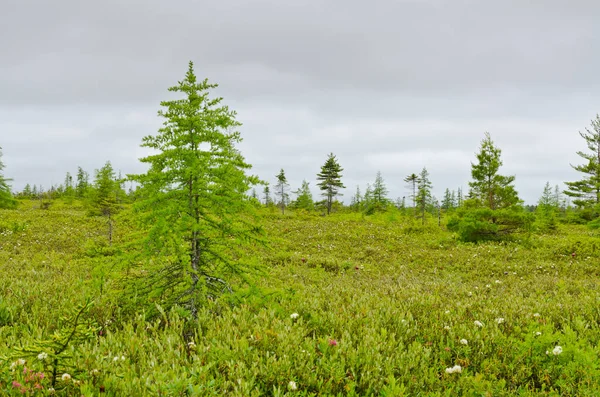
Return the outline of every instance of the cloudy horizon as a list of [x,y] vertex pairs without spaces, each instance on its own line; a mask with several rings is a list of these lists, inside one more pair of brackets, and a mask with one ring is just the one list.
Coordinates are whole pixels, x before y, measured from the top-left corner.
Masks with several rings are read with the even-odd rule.
[[240,149],[259,177],[275,184],[275,175],[283,168],[293,191],[306,179],[317,199],[316,176],[330,151],[336,155],[343,169],[344,199],[347,203],[358,185],[363,192],[380,170],[393,199],[408,195],[403,178],[426,167],[431,175],[434,195],[441,200],[445,188],[468,190],[471,166],[486,131],[502,151],[502,174],[516,176],[515,187],[526,204],[535,204],[548,180],[552,186],[581,178],[569,165],[582,163],[576,152],[588,150],[580,134],[600,110],[600,24],[600,3],[589,1],[501,1],[382,0],[371,3],[355,1],[297,1],[293,2],[225,0],[219,2],[115,0],[101,2],[9,0],[1,5],[0,22],[0,143],[5,176],[13,179],[12,189],[19,192],[27,183],[48,187],[62,183],[67,172],[75,174],[79,165],[91,174],[108,160],[124,174],[143,172],[144,166],[137,160],[146,153],[140,146],[142,136],[155,134],[162,121],[157,116],[160,101],[170,98],[167,89],[183,77],[189,60],[194,62],[197,75],[220,85],[214,93],[238,113],[243,140]]

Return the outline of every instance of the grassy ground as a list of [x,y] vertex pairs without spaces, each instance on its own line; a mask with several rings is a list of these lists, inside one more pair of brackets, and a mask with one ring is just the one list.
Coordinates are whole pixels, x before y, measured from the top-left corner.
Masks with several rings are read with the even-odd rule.
[[[396,213],[367,217],[350,214],[327,217],[265,214],[264,219],[272,247],[252,252],[266,265],[267,273],[255,280],[260,289],[244,289],[231,298],[210,304],[201,311],[192,345],[182,338],[184,322],[175,310],[147,323],[142,316],[123,316],[113,299],[116,285],[108,269],[112,258],[104,243],[106,227],[102,219],[87,217],[83,209],[58,203],[43,211],[33,203],[26,203],[17,210],[0,210],[0,358],[0,395],[49,395],[52,381],[53,356],[40,355],[51,340],[68,332],[68,318],[89,296],[96,304],[84,313],[89,326],[87,337],[70,341],[58,365],[55,395],[104,395],[109,396],[176,395],[362,395],[410,396],[597,395],[599,389],[600,294],[598,288],[600,238],[582,227],[562,227],[554,235],[532,236],[510,243],[461,244],[433,222],[424,229]],[[128,232],[126,218],[117,222],[117,242]],[[19,347],[31,347],[28,352],[19,352]]]

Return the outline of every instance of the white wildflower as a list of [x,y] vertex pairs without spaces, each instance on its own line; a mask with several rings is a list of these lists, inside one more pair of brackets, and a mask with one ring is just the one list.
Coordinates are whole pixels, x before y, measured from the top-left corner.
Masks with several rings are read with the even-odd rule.
[[505,319],[501,317],[497,318],[496,319],[497,324],[501,324],[505,322]]
[[447,374],[460,373],[462,372],[462,367],[459,365],[455,365],[455,366],[444,369]]
[[48,358],[48,354],[44,352],[43,352],[39,354],[38,353],[37,359],[41,361],[43,361]]
[[71,380],[71,375],[67,373],[64,373],[61,377],[61,378],[63,382],[67,382]]
[[462,339],[458,342],[464,345],[468,345],[468,341],[466,339]]
[[55,393],[55,389],[51,387],[47,389],[48,394],[50,395],[54,395]]
[[486,284],[486,288],[491,288],[491,285],[490,284]]
[[535,332],[535,336],[541,336],[542,334],[542,333],[538,331],[539,332]]
[[288,388],[291,390],[297,390],[297,385],[295,381],[290,381],[288,385]]
[[553,349],[552,353],[553,355],[557,355],[561,354],[563,350],[561,346],[557,346]]
[[299,314],[297,313],[292,313],[290,316],[290,318],[294,320],[298,318],[299,318]]
[[495,280],[496,285],[497,284],[500,284],[502,282],[499,280]]
[[188,347],[190,350],[194,350],[196,349],[196,345],[195,342],[191,341],[188,343]]
[[452,328],[450,326],[446,325],[445,327],[444,325],[444,330],[450,331],[449,330]]
[[26,361],[27,360],[22,359],[18,359],[10,365],[10,369],[14,369],[16,367],[25,365]]
[[539,313],[535,313],[534,312],[533,317],[540,317],[540,314]]
[[479,322],[481,321],[476,320],[475,322],[474,320],[474,325],[480,328],[483,327],[483,323]]

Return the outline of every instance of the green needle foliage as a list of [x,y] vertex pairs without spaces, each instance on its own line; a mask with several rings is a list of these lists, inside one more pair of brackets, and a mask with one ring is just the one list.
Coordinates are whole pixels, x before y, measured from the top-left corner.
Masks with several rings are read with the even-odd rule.
[[412,198],[413,202],[413,207],[415,211],[415,215],[416,215],[417,207],[417,186],[419,182],[419,177],[417,174],[413,173],[405,177],[404,181],[408,183],[410,188],[411,188],[411,193],[410,198]]
[[597,207],[594,216],[600,211],[600,117],[598,114],[595,120],[591,121],[592,129],[587,128],[585,133],[579,132],[580,136],[585,140],[590,152],[586,153],[580,151],[576,153],[586,161],[583,165],[571,166],[576,170],[586,176],[580,180],[572,182],[565,182],[568,188],[564,193],[569,196],[574,198],[573,203],[580,207],[587,208]]
[[473,181],[469,183],[472,198],[479,200],[484,206],[492,210],[509,207],[519,202],[518,197],[513,185],[515,178],[514,176],[505,176],[498,174],[499,169],[503,164],[500,156],[502,151],[493,144],[490,134],[486,132],[485,137],[481,142],[480,151],[477,155],[478,164],[472,164],[472,175]]
[[14,348],[12,355],[4,359],[11,359],[27,357],[35,357],[44,364],[45,369],[52,374],[51,381],[51,387],[57,387],[58,375],[64,371],[74,374],[77,372],[77,366],[73,364],[73,360],[77,358],[76,352],[76,347],[90,341],[95,339],[100,328],[98,326],[88,313],[93,306],[93,302],[88,299],[83,303],[79,304],[72,308],[70,313],[66,316],[60,316],[59,329],[55,331],[50,338],[35,340],[30,344],[23,346]]
[[112,244],[114,221],[114,216],[120,211],[122,207],[119,202],[120,196],[124,195],[120,187],[120,181],[116,179],[114,170],[110,162],[106,162],[102,168],[96,171],[94,184],[92,188],[88,188],[88,196],[89,214],[93,216],[104,216],[107,220],[108,232],[107,232],[109,244]]
[[432,200],[432,193],[431,195],[432,184],[429,178],[429,174],[425,166],[422,170],[418,179],[417,204],[421,214],[421,220],[423,225],[425,222],[425,213]]
[[499,169],[502,165],[501,150],[495,145],[487,131],[481,143],[480,152],[476,155],[478,162],[472,165],[472,172],[473,181],[469,183],[470,189],[470,198],[447,223],[448,229],[457,233],[460,240],[474,242],[486,240],[500,240],[516,233],[530,233],[533,215],[524,212],[516,191],[513,185],[515,176],[503,176],[498,173]]
[[0,146],[0,208],[13,208],[17,206],[17,202],[12,196],[8,183],[11,179],[7,179],[3,176],[2,171],[4,169],[4,165],[1,160],[2,154]]
[[292,192],[297,195],[296,199],[293,203],[293,207],[297,209],[310,210],[314,210],[314,203],[312,194],[310,190],[309,184],[310,183],[303,179],[301,188],[297,189],[299,190]]
[[343,170],[333,154],[334,153],[330,153],[325,163],[321,168],[321,172],[317,174],[317,180],[321,182],[317,184],[323,192],[322,194],[326,199],[327,214],[330,214],[334,198],[339,195],[341,195],[338,190],[345,187],[341,181],[341,173]]
[[256,176],[248,176],[245,171],[251,168],[234,145],[241,142],[240,132],[234,130],[241,125],[235,118],[236,112],[221,104],[222,98],[209,98],[209,90],[218,87],[207,80],[198,81],[191,61],[184,79],[168,91],[183,94],[184,98],[160,102],[163,109],[157,114],[166,120],[157,135],[144,137],[142,147],[151,148],[155,153],[141,159],[149,168],[146,174],[131,175],[130,179],[140,184],[140,198],[133,208],[144,230],[140,254],[134,260],[140,266],[130,273],[139,276],[133,292],[167,308],[177,304],[186,307],[194,318],[205,300],[230,290],[231,278],[244,276],[253,267],[241,262],[244,243],[260,241],[262,231],[253,215],[254,207],[246,193],[252,186],[262,182]]
[[281,169],[278,175],[276,175],[277,180],[277,184],[275,186],[275,193],[277,197],[279,197],[280,201],[278,204],[280,207],[283,215],[285,211],[286,204],[289,200],[289,195],[287,192],[289,189],[289,185],[283,169]]

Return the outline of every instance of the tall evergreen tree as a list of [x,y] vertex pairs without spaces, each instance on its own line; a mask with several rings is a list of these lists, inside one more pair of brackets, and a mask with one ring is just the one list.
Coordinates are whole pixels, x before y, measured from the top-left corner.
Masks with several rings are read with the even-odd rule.
[[463,196],[462,189],[460,186],[457,190],[456,206],[459,207],[461,207],[463,204]]
[[277,180],[277,184],[275,186],[275,194],[280,200],[278,204],[280,207],[283,215],[285,210],[286,205],[289,200],[289,195],[287,192],[289,189],[289,185],[283,169],[281,169],[279,174],[276,176]]
[[476,164],[472,164],[472,175],[473,181],[469,183],[470,189],[470,195],[474,198],[479,200],[484,206],[493,210],[501,208],[505,208],[518,203],[519,199],[513,185],[515,178],[514,176],[503,176],[498,173],[499,169],[503,164],[500,158],[501,150],[495,146],[491,138],[490,134],[486,132],[485,137],[481,142],[480,151],[476,156],[478,161]]
[[411,190],[411,195],[410,193],[409,197],[412,198],[413,203],[413,207],[415,211],[415,215],[416,215],[417,207],[416,200],[417,202],[417,186],[419,181],[419,177],[417,174],[413,173],[405,177],[404,181],[408,183]]
[[587,127],[585,132],[579,132],[580,136],[584,139],[587,145],[589,152],[578,151],[577,154],[584,159],[584,164],[575,166],[571,165],[575,170],[583,174],[582,180],[571,182],[565,182],[568,188],[564,193],[568,196],[574,198],[573,203],[580,207],[585,207],[598,206],[600,203],[600,116],[597,114],[595,119],[591,121],[591,129]]
[[86,195],[89,184],[89,174],[80,167],[78,167],[77,178],[77,180],[75,188],[76,192],[76,196],[79,198],[84,198]]
[[345,187],[341,181],[341,173],[343,170],[332,153],[330,153],[325,163],[321,168],[321,172],[317,174],[317,178],[320,182],[317,184],[323,192],[322,194],[326,199],[327,214],[330,214],[332,206],[333,200],[336,196],[341,195],[338,190]]
[[169,90],[183,98],[161,102],[162,109],[157,114],[165,120],[157,135],[144,137],[142,146],[157,152],[140,160],[150,166],[146,174],[132,175],[131,179],[139,183],[144,192],[141,199],[133,205],[142,225],[149,229],[143,244],[143,257],[138,260],[144,264],[143,289],[137,289],[135,293],[159,298],[164,308],[177,304],[187,307],[194,319],[205,300],[230,289],[230,281],[236,277],[242,277],[251,269],[242,262],[244,244],[261,241],[262,230],[257,223],[252,204],[246,193],[252,186],[262,182],[257,177],[247,175],[246,171],[251,168],[235,145],[242,141],[237,128],[241,125],[236,119],[236,113],[221,103],[223,98],[212,98],[209,91],[217,87],[206,80],[198,81],[191,61],[185,77]]
[[429,174],[426,168],[424,167],[421,172],[418,178],[417,204],[420,211],[423,225],[425,221],[425,213],[427,209],[428,205],[430,205],[432,201],[432,193],[431,195],[432,184],[429,178]]
[[11,180],[4,177],[3,173],[4,165],[2,161],[2,149],[0,146],[0,208],[13,208],[17,206],[17,201],[13,198],[10,185],[8,184]]

